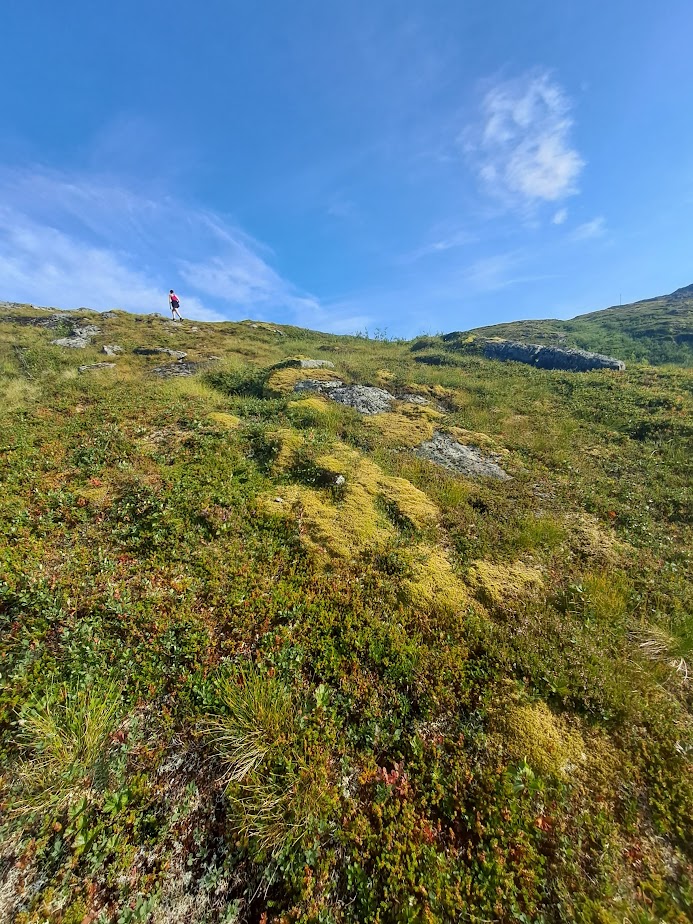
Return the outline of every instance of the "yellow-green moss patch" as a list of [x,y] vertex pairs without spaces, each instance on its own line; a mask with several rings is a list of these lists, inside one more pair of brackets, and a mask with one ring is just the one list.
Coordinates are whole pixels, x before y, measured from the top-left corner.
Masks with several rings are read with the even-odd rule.
[[416,446],[432,437],[435,423],[444,416],[433,408],[404,403],[395,411],[375,415],[367,421],[367,425],[377,431],[387,445],[393,446],[412,447]]
[[221,427],[225,429],[232,430],[238,428],[241,424],[241,419],[235,415],[222,412],[214,412],[209,414],[209,418]]
[[302,399],[290,402],[290,407],[295,407],[303,409],[309,409],[320,413],[324,413],[330,410],[330,406],[327,399],[317,395],[310,395]]
[[488,434],[469,430],[457,427],[451,427],[450,432],[461,444],[477,446],[486,449],[491,450],[495,453],[507,455],[508,451],[503,448],[498,446],[497,442]]
[[467,582],[482,602],[499,608],[509,601],[514,601],[534,594],[541,590],[544,582],[542,573],[538,568],[519,561],[509,565],[497,564],[478,559],[470,568],[467,574]]
[[307,369],[291,367],[277,370],[271,374],[267,382],[267,386],[270,391],[281,395],[290,394],[299,382],[308,380],[329,381],[341,380],[337,374],[327,369]]
[[526,761],[533,770],[545,775],[564,776],[587,760],[586,745],[580,732],[550,710],[545,702],[522,704],[511,703],[496,717],[493,737],[508,759],[514,762]]
[[422,544],[416,547],[411,579],[406,583],[411,603],[415,606],[427,608],[433,605],[441,606],[455,610],[475,604],[464,584],[455,573],[445,551],[438,547]]

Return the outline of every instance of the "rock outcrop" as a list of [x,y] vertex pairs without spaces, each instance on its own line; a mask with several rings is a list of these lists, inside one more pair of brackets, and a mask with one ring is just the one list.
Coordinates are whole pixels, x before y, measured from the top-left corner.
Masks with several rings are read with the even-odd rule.
[[191,376],[203,365],[199,363],[185,362],[180,358],[177,362],[171,363],[152,369],[153,374],[164,378],[186,376]]
[[530,364],[542,369],[572,371],[588,371],[600,369],[608,369],[618,371],[624,371],[626,367],[623,361],[597,353],[576,349],[529,344],[513,340],[486,340],[484,347],[484,354],[488,359],[509,360]]
[[414,452],[418,455],[446,468],[470,477],[488,477],[505,481],[510,479],[509,475],[499,466],[492,456],[485,455],[477,448],[460,444],[448,434],[436,431],[431,439],[421,444]]
[[272,369],[296,368],[313,369],[323,368],[330,369],[334,369],[334,363],[330,362],[332,361],[306,358],[287,358],[273,365]]
[[382,389],[374,387],[361,385],[348,385],[339,380],[331,381],[325,381],[309,379],[297,383],[294,387],[294,391],[315,391],[326,397],[350,407],[365,415],[372,415],[386,412],[390,410],[395,398],[392,394]]
[[134,353],[138,355],[149,356],[166,355],[179,360],[186,359],[187,353],[183,351],[178,351],[167,348],[158,348],[138,347],[133,350]]
[[85,325],[71,324],[71,330],[69,335],[65,337],[55,339],[50,342],[54,345],[69,348],[86,348],[94,337],[101,333],[101,329],[94,325]]

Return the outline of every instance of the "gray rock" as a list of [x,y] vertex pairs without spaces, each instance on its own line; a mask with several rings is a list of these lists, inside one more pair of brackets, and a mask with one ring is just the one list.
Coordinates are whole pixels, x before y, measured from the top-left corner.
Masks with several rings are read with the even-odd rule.
[[321,368],[334,369],[334,364],[326,360],[304,359],[289,357],[275,364],[270,368],[274,369],[297,368],[314,369]]
[[331,361],[310,359],[300,359],[300,367],[308,369],[323,368],[334,369],[335,367]]
[[108,345],[103,345],[101,352],[109,356],[114,356],[123,353],[123,348],[116,344],[110,344]]
[[403,394],[398,396],[398,400],[409,403],[421,406],[429,405],[430,401],[423,396],[414,394]]
[[347,385],[341,381],[304,380],[295,385],[294,391],[315,391],[331,399],[350,407],[365,415],[372,415],[389,411],[395,399],[393,395],[382,389],[369,386],[357,385]]
[[86,338],[79,336],[72,336],[68,337],[60,338],[51,341],[51,344],[67,348],[84,348],[88,346],[90,341]]
[[488,477],[500,480],[509,480],[510,476],[499,466],[492,456],[486,455],[476,448],[458,443],[448,434],[436,431],[431,439],[421,444],[414,452],[418,455],[444,467],[471,477]]
[[152,372],[158,376],[166,378],[170,377],[189,376],[194,375],[200,364],[191,362],[187,363],[180,360],[178,362],[167,364],[153,369]]
[[144,356],[167,355],[173,358],[181,360],[186,358],[187,353],[183,351],[178,351],[167,348],[152,348],[140,347],[133,350],[135,354]]
[[115,368],[116,364],[107,362],[100,362],[98,363],[82,365],[78,367],[78,371],[80,374],[84,373],[88,371],[109,368]]
[[506,340],[487,340],[484,346],[484,354],[488,359],[509,360],[530,364],[542,369],[572,371],[589,371],[599,369],[606,369],[624,371],[626,367],[623,361],[600,354],[577,349],[529,344]]
[[97,325],[81,324],[75,323],[73,318],[56,316],[53,318],[49,319],[49,323],[40,325],[50,327],[60,325],[51,323],[58,317],[61,324],[69,324],[70,331],[68,336],[51,341],[52,344],[63,347],[72,348],[85,348],[89,343],[93,337],[101,333],[101,329]]

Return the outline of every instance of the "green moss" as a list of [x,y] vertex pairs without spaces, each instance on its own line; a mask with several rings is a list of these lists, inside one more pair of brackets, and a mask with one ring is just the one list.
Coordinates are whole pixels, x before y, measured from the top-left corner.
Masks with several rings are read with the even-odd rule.
[[296,384],[309,379],[324,381],[332,381],[340,379],[337,374],[326,369],[307,369],[288,367],[273,372],[268,376],[267,385],[270,394],[286,395],[292,393]]
[[586,745],[580,733],[554,714],[543,701],[519,705],[511,702],[504,707],[502,715],[496,716],[495,727],[502,747],[509,760],[517,763],[525,761],[539,774],[568,778],[575,769],[587,761]]
[[482,602],[496,608],[500,608],[541,591],[544,585],[544,576],[539,568],[518,561],[508,565],[496,564],[482,560],[474,562],[467,572],[467,582]]
[[209,414],[209,418],[214,422],[223,428],[229,430],[237,429],[241,424],[241,419],[235,415],[221,412],[214,412]]
[[367,426],[378,433],[384,445],[396,447],[414,447],[431,438],[438,422],[442,419],[444,415],[431,408],[403,403],[398,405],[397,411],[384,413],[372,416],[367,422]]

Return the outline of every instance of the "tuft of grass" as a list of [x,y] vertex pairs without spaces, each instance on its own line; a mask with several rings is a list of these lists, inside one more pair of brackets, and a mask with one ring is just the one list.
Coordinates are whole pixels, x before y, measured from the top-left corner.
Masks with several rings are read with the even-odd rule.
[[205,730],[223,768],[221,779],[235,817],[238,833],[242,839],[251,843],[260,854],[273,856],[297,844],[314,828],[325,813],[329,802],[329,786],[327,768],[320,757],[312,759],[302,746],[298,711],[291,692],[277,679],[249,666],[223,678],[219,686],[219,697],[223,712],[208,720]]
[[689,679],[693,656],[693,633],[678,635],[661,626],[649,625],[638,632],[637,636],[639,648],[647,658],[657,663],[664,664],[671,669],[686,683]]
[[18,789],[13,804],[15,813],[22,815],[37,810],[59,812],[81,798],[91,798],[107,787],[111,738],[117,726],[121,705],[120,693],[115,685],[84,687],[63,685],[50,685],[43,697],[28,704],[21,714],[19,742],[22,754],[18,775]]
[[219,689],[219,698],[224,712],[209,721],[206,727],[209,736],[225,769],[223,779],[225,785],[241,781],[258,768],[273,750],[281,747],[294,730],[295,714],[293,701],[290,693],[278,680],[260,674],[254,667],[250,666],[222,679]]

